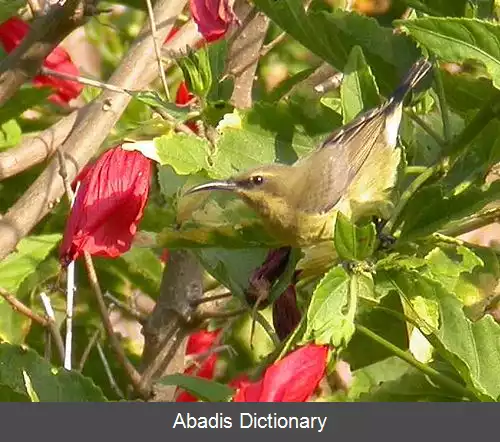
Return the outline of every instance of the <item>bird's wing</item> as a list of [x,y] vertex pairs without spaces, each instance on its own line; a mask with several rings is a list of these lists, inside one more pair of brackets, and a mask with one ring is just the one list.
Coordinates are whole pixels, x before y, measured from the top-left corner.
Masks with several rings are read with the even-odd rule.
[[298,200],[297,208],[302,211],[314,213],[324,213],[332,209],[345,193],[363,165],[374,147],[384,133],[387,105],[384,105],[360,117],[333,134],[325,141],[321,147],[296,165],[300,168],[304,178],[301,194]]

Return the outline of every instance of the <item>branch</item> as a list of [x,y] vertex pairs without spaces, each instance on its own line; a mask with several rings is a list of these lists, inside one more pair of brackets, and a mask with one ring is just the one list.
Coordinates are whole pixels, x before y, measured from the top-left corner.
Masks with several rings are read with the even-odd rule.
[[[97,151],[131,100],[131,96],[111,91],[104,91],[98,98],[83,109],[79,114],[71,132],[61,148],[68,162],[68,177],[70,182]],[[63,183],[58,174],[58,161],[54,158],[33,184],[6,214],[0,222],[0,260],[9,254],[20,240],[29,233],[34,226],[49,213],[64,193]],[[125,89],[130,89],[144,83],[145,79],[152,79],[156,74],[156,59],[149,24],[146,24],[134,42],[131,48],[111,78],[109,83]],[[187,0],[157,0],[155,14],[160,24],[158,31],[158,39],[163,43],[176,18],[184,6]]]
[[247,3],[242,1],[236,6],[236,14],[243,23],[250,14],[254,14],[254,17],[247,21],[241,28],[237,28],[233,31],[233,35],[237,33],[237,37],[230,41],[226,69],[226,75],[234,76],[234,87],[230,102],[237,108],[250,108],[252,105],[252,92],[254,79],[260,57],[261,51],[269,24],[269,18],[260,12],[254,13],[254,8]]
[[84,23],[87,3],[92,5],[93,1],[77,0],[67,0],[63,6],[56,4],[52,6],[48,14],[36,20],[28,34],[14,51],[0,63],[0,106],[6,103],[25,82],[37,74],[45,59],[62,40],[72,31]]
[[[144,391],[151,389],[152,382],[163,375],[167,368],[170,373],[182,371],[184,364],[184,350],[185,338],[199,326],[199,320],[195,317],[196,307],[191,304],[203,296],[202,269],[196,257],[189,251],[176,250],[171,252],[168,263],[164,271],[158,301],[148,321],[143,328],[145,342],[142,360],[143,371],[140,388]],[[155,400],[169,401],[173,399],[175,392],[175,387],[169,386],[156,391]]]
[[[91,103],[80,109],[75,111],[61,119],[51,127],[37,134],[26,137],[21,144],[4,152],[0,152],[0,181],[23,171],[50,158],[57,149],[66,139],[77,122],[81,120],[91,105]],[[174,59],[182,56],[186,46],[194,47],[201,38],[193,21],[189,21],[183,26],[171,41],[163,46],[163,55]],[[133,85],[139,90],[147,86],[157,75],[156,70],[151,69]],[[101,82],[100,87],[122,93],[124,89],[107,83],[103,87]],[[81,83],[85,84],[90,81],[86,79]]]

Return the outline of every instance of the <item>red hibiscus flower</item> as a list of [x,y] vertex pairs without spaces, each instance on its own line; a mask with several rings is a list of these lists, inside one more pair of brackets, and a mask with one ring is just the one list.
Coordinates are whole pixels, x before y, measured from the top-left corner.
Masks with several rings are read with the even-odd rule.
[[[201,365],[194,363],[189,366],[184,372],[184,374],[191,375],[207,379],[212,379],[214,375],[215,365],[219,355],[215,352],[209,353],[212,349],[222,330],[221,329],[211,332],[204,330],[195,333],[189,336],[186,348],[186,356],[195,356],[199,354]],[[176,402],[196,402],[199,400],[196,397],[187,392],[182,392],[177,397]]]
[[[38,75],[33,78],[33,84],[37,87],[50,87],[55,91],[48,99],[57,105],[65,105],[71,100],[79,96],[83,88],[83,84],[51,76],[42,75]],[[29,25],[17,17],[12,17],[0,24],[0,43],[6,52],[10,53],[18,46],[30,29]],[[78,76],[79,72],[77,68],[73,63],[68,53],[61,47],[56,47],[47,57],[42,65],[47,68],[64,74],[68,74]]]
[[328,347],[311,344],[294,351],[281,360],[267,368],[262,379],[252,383],[242,379],[236,384],[239,388],[234,398],[234,402],[306,402],[314,392],[325,372],[327,361]]
[[207,42],[213,42],[223,37],[232,23],[238,20],[233,10],[234,0],[190,0],[190,7],[192,16],[198,27],[199,32],[201,33]]
[[[186,84],[184,81],[179,84],[176,95],[175,103],[180,106],[186,105],[193,100],[194,96],[188,89]],[[196,123],[193,121],[189,121],[185,123],[194,133],[198,134],[198,129]]]
[[149,192],[151,175],[151,161],[139,152],[135,151],[127,151],[118,146],[107,151],[91,166],[83,170],[79,176],[80,184],[73,207],[67,222],[62,243],[60,249],[61,264],[65,265],[81,256],[85,250],[92,255],[114,258],[119,256],[130,249],[132,240],[137,230],[137,226],[142,218]]

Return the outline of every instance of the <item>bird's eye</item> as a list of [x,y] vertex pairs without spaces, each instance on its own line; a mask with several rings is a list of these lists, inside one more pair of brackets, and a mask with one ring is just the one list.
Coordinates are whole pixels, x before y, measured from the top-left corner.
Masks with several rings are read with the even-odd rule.
[[264,180],[264,178],[262,176],[258,175],[251,177],[251,181],[253,185],[259,185],[263,184]]

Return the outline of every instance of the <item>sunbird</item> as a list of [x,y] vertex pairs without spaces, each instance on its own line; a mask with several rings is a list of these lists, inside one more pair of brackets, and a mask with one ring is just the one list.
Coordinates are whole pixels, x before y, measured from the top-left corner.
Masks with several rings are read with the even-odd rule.
[[267,231],[286,246],[304,247],[333,238],[336,214],[340,211],[354,222],[365,216],[376,216],[385,220],[389,217],[394,206],[393,200],[401,163],[401,150],[397,145],[398,132],[402,116],[403,102],[407,94],[428,73],[432,66],[428,59],[421,59],[414,64],[401,83],[385,103],[360,115],[333,133],[315,150],[292,165],[274,164],[260,166],[240,173],[226,180],[208,182],[189,189],[184,195],[205,191],[228,191],[238,196],[260,215]]

